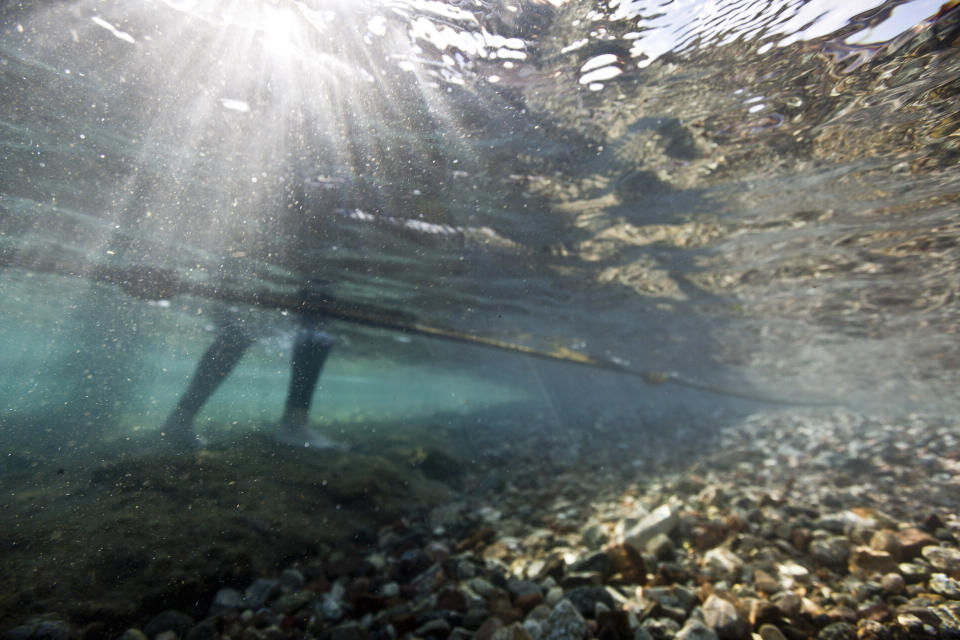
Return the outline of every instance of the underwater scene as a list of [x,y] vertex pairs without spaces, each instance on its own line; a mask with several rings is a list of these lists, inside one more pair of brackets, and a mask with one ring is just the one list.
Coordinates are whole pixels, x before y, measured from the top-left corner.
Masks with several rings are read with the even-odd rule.
[[745,640],[960,639],[960,3],[925,0],[24,0],[0,5],[0,640]]

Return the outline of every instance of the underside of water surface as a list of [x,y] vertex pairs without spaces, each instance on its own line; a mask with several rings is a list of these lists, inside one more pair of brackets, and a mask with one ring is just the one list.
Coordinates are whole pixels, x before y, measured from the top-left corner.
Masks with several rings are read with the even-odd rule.
[[[932,430],[922,446],[942,457],[942,474],[955,473],[960,335],[960,6],[933,1],[521,0],[235,0],[213,3],[190,0],[8,2],[0,6],[0,517],[9,588],[0,597],[4,628],[48,610],[111,633],[165,608],[190,609],[225,585],[238,585],[302,559],[325,555],[342,540],[466,495],[494,495],[525,473],[611,473],[629,485],[633,473],[709,473],[721,446],[764,415],[800,439],[806,415],[818,425],[874,425],[896,449],[896,427],[926,420]],[[274,439],[287,407],[297,350],[307,325],[329,349],[305,423],[340,448],[285,447]],[[220,379],[189,421],[191,447],[171,446],[168,430],[204,360]],[[209,351],[239,326],[244,340],[236,367]],[[915,504],[946,519],[957,503],[936,490]],[[785,444],[767,460],[808,460]],[[197,538],[203,553],[180,555]]]

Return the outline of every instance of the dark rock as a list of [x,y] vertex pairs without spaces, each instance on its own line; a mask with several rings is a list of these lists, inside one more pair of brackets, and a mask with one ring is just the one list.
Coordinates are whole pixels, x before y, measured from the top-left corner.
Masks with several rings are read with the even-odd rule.
[[289,568],[283,571],[279,579],[281,588],[287,591],[299,591],[305,586],[306,580],[302,572],[296,569]]
[[73,640],[77,635],[67,622],[51,618],[36,618],[22,625],[13,628],[0,635],[1,640]]
[[442,618],[437,618],[429,621],[421,625],[414,631],[414,635],[418,637],[425,638],[433,637],[434,638],[446,638],[449,634],[452,628],[449,622]]
[[242,593],[234,589],[224,588],[218,591],[214,598],[209,611],[210,615],[215,615],[229,611],[240,610],[248,606]]
[[841,570],[847,565],[847,561],[850,555],[850,543],[845,537],[839,536],[832,536],[832,537],[820,539],[815,539],[810,542],[808,552],[813,559],[818,565],[835,570]]
[[678,563],[670,562],[665,562],[658,565],[654,583],[659,585],[685,583],[693,577],[690,571]]
[[285,614],[294,612],[304,607],[311,605],[318,595],[310,591],[299,591],[294,593],[284,594],[272,602],[271,607],[276,612]]
[[563,576],[559,581],[561,586],[566,590],[588,586],[599,586],[603,584],[603,575],[598,572],[577,572],[575,573],[569,573]]
[[503,623],[498,618],[492,617],[482,623],[477,630],[474,636],[474,640],[491,640],[495,632],[499,629],[503,627]]
[[544,624],[544,640],[579,640],[588,636],[589,628],[586,621],[573,603],[566,599],[562,599],[557,604]]
[[605,552],[596,552],[573,563],[569,568],[570,573],[585,572],[596,572],[602,575],[607,575],[611,572],[612,564],[610,557]]
[[489,618],[489,612],[485,609],[469,609],[464,616],[462,623],[465,628],[472,630],[476,630]]
[[679,623],[674,620],[667,618],[649,618],[643,622],[641,628],[654,640],[673,640],[681,628]]
[[368,640],[369,634],[365,628],[356,623],[346,623],[334,627],[329,630],[329,640]]
[[694,591],[681,585],[673,585],[668,587],[652,587],[644,589],[643,594],[645,600],[656,603],[662,607],[670,607],[679,609],[686,614],[697,604],[697,596]]
[[781,610],[773,603],[767,600],[757,599],[751,603],[750,612],[750,622],[757,626],[777,624],[783,619]]
[[159,614],[150,620],[144,627],[143,631],[150,639],[165,631],[172,631],[181,638],[185,638],[190,629],[194,626],[194,621],[192,617],[180,611],[174,610],[168,610]]
[[506,587],[509,593],[515,597],[517,597],[525,595],[536,594],[542,595],[542,590],[539,584],[531,581],[516,579],[518,578],[512,578],[507,581]]
[[193,627],[186,636],[186,640],[216,640],[219,632],[216,618],[207,618]]
[[442,591],[437,595],[437,608],[463,613],[467,611],[467,600],[465,595],[457,589],[450,588]]
[[817,640],[857,640],[857,630],[855,626],[846,622],[835,622],[823,628],[816,636]]
[[396,565],[396,576],[399,581],[410,581],[428,568],[433,564],[429,558],[421,548],[407,550],[400,556]]
[[532,640],[530,634],[524,626],[518,622],[498,629],[492,635],[491,640]]
[[610,562],[610,572],[619,575],[622,580],[629,584],[642,585],[646,584],[646,568],[641,555],[634,547],[626,545],[617,545],[607,549],[606,554]]
[[245,606],[255,610],[262,607],[280,591],[280,581],[275,579],[257,579],[245,590],[244,594]]
[[596,606],[598,602],[602,603],[612,609],[615,605],[613,598],[604,587],[591,587],[585,586],[573,589],[564,595],[564,599],[569,600],[584,617],[593,617],[596,610]]
[[628,612],[621,610],[615,610],[602,612],[597,616],[598,638],[606,638],[610,640],[632,640],[632,635],[630,627],[630,618]]

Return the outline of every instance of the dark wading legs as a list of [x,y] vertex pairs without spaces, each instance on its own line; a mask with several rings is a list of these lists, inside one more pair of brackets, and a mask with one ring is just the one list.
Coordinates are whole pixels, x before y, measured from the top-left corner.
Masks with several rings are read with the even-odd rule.
[[[281,443],[296,446],[325,448],[335,446],[333,442],[308,427],[309,410],[320,373],[332,346],[332,339],[319,329],[320,323],[313,317],[301,316],[301,326],[297,333],[291,363],[291,378],[284,413],[274,438]],[[162,430],[169,441],[179,448],[200,448],[205,443],[194,433],[193,422],[198,412],[236,366],[254,340],[245,330],[230,323],[219,330],[213,343],[204,354],[187,389],[166,421]]]
[[330,352],[333,341],[329,335],[321,331],[317,319],[309,316],[301,316],[301,327],[298,331],[293,351],[291,365],[291,378],[284,412],[275,437],[279,442],[296,446],[313,447],[326,447],[335,446],[332,442],[308,427],[308,417],[312,400],[322,368]]
[[243,329],[233,325],[229,325],[219,329],[214,341],[201,358],[189,386],[166,421],[162,430],[174,445],[192,448],[201,447],[203,443],[193,430],[193,419],[211,396],[232,371],[250,346],[255,341]]

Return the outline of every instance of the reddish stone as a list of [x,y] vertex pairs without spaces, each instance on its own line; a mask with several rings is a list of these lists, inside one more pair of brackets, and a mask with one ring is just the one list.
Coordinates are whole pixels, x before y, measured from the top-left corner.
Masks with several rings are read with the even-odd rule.
[[896,531],[895,535],[900,544],[902,552],[902,558],[906,560],[912,559],[919,556],[923,547],[933,544],[938,544],[938,541],[931,535],[917,528],[909,528]]
[[731,530],[737,532],[746,532],[749,528],[749,523],[742,517],[736,514],[729,514],[724,521],[725,525]]
[[897,570],[897,562],[889,553],[861,546],[852,550],[850,554],[848,567],[851,573],[860,577],[867,577],[875,573],[884,574]]
[[610,561],[611,567],[611,573],[620,575],[625,583],[638,585],[644,585],[646,582],[646,570],[644,562],[637,550],[628,545],[616,545],[605,550]]
[[530,593],[528,594],[524,594],[517,597],[514,602],[515,606],[521,610],[524,614],[524,615],[543,602],[543,596],[539,593]]
[[797,527],[791,533],[791,542],[795,548],[802,552],[806,552],[812,539],[812,535],[809,529],[801,527]]
[[699,551],[704,551],[712,548],[723,542],[727,535],[727,527],[724,523],[716,521],[700,522],[693,526],[691,534],[691,543],[693,547]]

